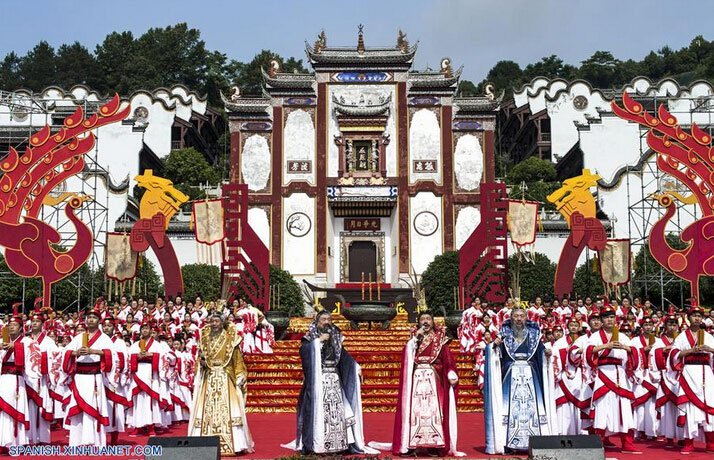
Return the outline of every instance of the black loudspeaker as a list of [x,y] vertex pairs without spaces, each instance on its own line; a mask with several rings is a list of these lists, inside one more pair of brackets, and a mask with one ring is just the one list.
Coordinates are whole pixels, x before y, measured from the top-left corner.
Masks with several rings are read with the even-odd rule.
[[218,436],[196,437],[190,437],[150,437],[147,443],[147,449],[150,450],[149,446],[161,446],[161,452],[148,452],[144,460],[220,460],[220,442]]
[[575,435],[573,436],[534,436],[529,438],[529,458],[546,458],[554,460],[605,460],[605,453],[603,447],[601,438],[596,435]]

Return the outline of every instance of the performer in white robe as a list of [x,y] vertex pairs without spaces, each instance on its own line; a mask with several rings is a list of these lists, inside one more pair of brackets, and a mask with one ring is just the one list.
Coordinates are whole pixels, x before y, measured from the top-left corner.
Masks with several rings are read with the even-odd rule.
[[656,408],[658,416],[658,435],[666,437],[666,448],[674,448],[674,439],[679,438],[677,424],[677,419],[680,413],[677,398],[679,391],[678,373],[668,368],[669,355],[679,330],[678,317],[674,315],[667,315],[665,319],[664,333],[656,341],[651,350],[649,366],[653,376],[653,382],[657,382]]
[[255,332],[255,347],[257,353],[268,354],[273,353],[273,347],[275,343],[275,337],[273,325],[267,321],[267,320],[258,309],[254,309],[261,313],[262,318]]
[[555,342],[552,348],[552,355],[554,366],[554,380],[555,384],[554,393],[556,408],[556,429],[560,435],[575,435],[584,434],[581,421],[587,414],[590,402],[588,397],[583,398],[583,387],[587,386],[581,369],[581,357],[575,354],[571,355],[575,350],[574,344],[579,337],[579,332],[581,328],[580,322],[572,315],[567,321],[568,334]]
[[99,310],[92,310],[86,314],[86,333],[81,333],[74,337],[65,349],[63,361],[63,371],[71,378],[69,384],[70,398],[65,419],[64,427],[69,430],[69,446],[85,445],[106,446],[106,428],[109,424],[109,402],[105,388],[105,381],[112,382],[115,369],[113,352],[114,348],[110,338],[99,329],[100,314]]
[[171,386],[174,382],[175,378],[175,357],[170,355],[172,350],[166,339],[169,333],[166,331],[159,330],[156,335],[155,339],[157,342],[160,357],[159,360],[159,393],[160,399],[159,406],[161,410],[161,415],[162,421],[160,427],[154,427],[159,435],[163,430],[174,422],[174,405],[171,392]]
[[649,364],[652,345],[655,341],[652,319],[648,317],[643,317],[641,335],[632,339],[632,344],[637,349],[639,365],[635,372],[636,380],[634,391],[635,397],[633,404],[637,429],[640,438],[653,438],[657,437],[658,423],[655,405],[658,379],[658,372],[651,370]]
[[28,362],[30,351],[30,339],[22,336],[23,328],[22,316],[13,316],[8,321],[9,341],[0,343],[0,452],[7,454],[9,447],[29,444],[29,411],[25,385],[26,369],[32,365]]
[[638,364],[637,355],[628,338],[615,329],[616,312],[612,306],[605,306],[601,312],[603,327],[598,333],[591,335],[586,346],[585,357],[586,365],[594,377],[594,382],[591,406],[594,433],[601,435],[605,444],[609,435],[620,435],[623,452],[635,453],[640,452],[633,444],[635,422],[632,408],[633,394],[633,383],[627,372],[628,367],[633,370]]
[[159,377],[161,380],[161,399],[164,405],[162,412],[162,425],[166,427],[181,419],[176,417],[182,413],[179,406],[179,411],[177,414],[176,409],[174,390],[176,386],[177,375],[176,374],[176,355],[171,347],[171,342],[167,342],[165,335],[161,333],[159,342],[162,348],[161,355],[161,359],[159,362]]
[[181,365],[180,350],[181,341],[174,340],[169,342],[171,349],[162,356],[162,361],[166,367],[165,373],[166,377],[167,387],[171,401],[171,408],[166,411],[170,414],[171,423],[186,421],[189,417],[189,410],[190,400],[186,400],[179,384],[179,369]]
[[110,445],[116,445],[118,441],[118,434],[125,431],[125,412],[131,405],[131,401],[128,397],[128,385],[130,377],[128,351],[126,344],[116,333],[115,321],[111,316],[107,316],[102,321],[102,329],[105,335],[109,336],[113,345],[115,361],[115,371],[112,375],[113,381],[105,381],[105,389],[108,400],[109,418],[110,423],[105,430],[110,433]]
[[119,307],[118,319],[124,321],[126,321],[127,315],[132,314],[132,316],[134,312],[131,305],[127,303],[127,300],[125,296],[122,296],[121,299]]
[[480,299],[476,298],[474,300],[469,308],[463,311],[461,322],[457,331],[461,352],[470,353],[476,353],[476,346],[479,340],[476,335],[476,329],[480,322],[483,315],[480,309]]
[[[583,378],[583,384],[580,389],[580,399],[588,404],[583,412],[588,417],[581,419],[581,429],[591,432],[592,428],[592,422],[590,409],[595,377],[592,371],[596,371],[585,366],[584,360],[585,352],[590,336],[599,332],[602,326],[599,310],[595,307],[590,313],[588,317],[587,334],[581,336],[573,343],[567,356],[570,364],[579,368]],[[615,446],[605,438],[606,446],[610,447]]]
[[48,444],[50,440],[50,426],[54,418],[54,401],[50,395],[50,384],[49,373],[52,359],[56,357],[54,353],[57,348],[54,342],[43,329],[43,324],[46,320],[43,314],[36,312],[31,316],[31,332],[29,337],[32,342],[30,346],[30,362],[35,364],[39,363],[39,373],[36,379],[26,379],[30,422],[30,430],[29,435],[31,444]]
[[478,342],[474,356],[475,357],[474,376],[476,380],[476,385],[479,390],[483,391],[485,366],[485,351],[487,346],[491,343],[494,336],[490,331],[486,331],[482,336],[482,339]]
[[127,413],[127,424],[135,429],[129,435],[136,436],[140,429],[149,435],[155,435],[157,427],[163,426],[162,411],[165,407],[165,401],[161,401],[161,382],[159,376],[159,364],[162,347],[152,336],[152,323],[146,322],[141,325],[140,339],[133,343],[129,349],[130,363],[130,369],[132,373],[132,380],[129,387],[129,392],[132,400],[132,404]]
[[265,318],[262,312],[253,306],[240,299],[232,303],[239,308],[235,313],[237,322],[236,327],[243,338],[242,347],[243,354],[258,353],[273,353],[269,343],[267,348],[265,348],[265,340],[262,340],[261,343],[257,343],[256,332],[259,324],[262,324]]
[[714,452],[714,337],[702,329],[703,309],[694,305],[688,312],[690,327],[675,339],[670,355],[669,364],[671,369],[680,372],[678,400],[679,409],[684,411],[677,422],[681,427],[685,445],[681,453],[692,453],[694,440],[706,441],[706,448],[708,452]]

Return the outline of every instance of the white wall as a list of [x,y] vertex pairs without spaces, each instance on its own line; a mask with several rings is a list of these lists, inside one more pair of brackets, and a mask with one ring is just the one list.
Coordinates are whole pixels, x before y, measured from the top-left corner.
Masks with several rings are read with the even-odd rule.
[[[282,227],[280,231],[283,231],[282,245],[282,268],[290,272],[295,276],[304,275],[313,275],[315,272],[315,260],[316,252],[315,237],[316,233],[315,226],[315,221],[316,207],[315,198],[303,193],[296,193],[283,198],[282,207],[283,205]],[[307,215],[310,220],[310,229],[308,233],[300,237],[295,237],[286,230],[286,223],[292,214],[297,212],[301,212]]]
[[[414,184],[419,180],[432,180],[438,184],[442,182],[442,172],[443,164],[441,152],[441,132],[439,121],[435,112],[425,108],[416,111],[411,118],[409,129],[409,180],[410,184]],[[414,167],[414,160],[432,160],[436,161],[437,167],[433,172],[415,172]]]
[[[409,199],[409,220],[410,248],[410,258],[415,272],[419,274],[423,273],[435,256],[443,253],[443,235],[442,198],[430,192],[420,192]],[[419,227],[421,217],[426,216],[419,214],[424,212],[434,214],[438,226],[435,232],[431,235],[425,236],[416,231],[415,224],[416,219]]]
[[[309,113],[301,109],[290,112],[286,118],[284,130],[283,186],[294,180],[304,180],[308,182],[312,185],[315,185],[315,172],[317,168],[315,150],[315,127],[312,119]],[[310,160],[312,167],[310,173],[287,173],[289,160]]]

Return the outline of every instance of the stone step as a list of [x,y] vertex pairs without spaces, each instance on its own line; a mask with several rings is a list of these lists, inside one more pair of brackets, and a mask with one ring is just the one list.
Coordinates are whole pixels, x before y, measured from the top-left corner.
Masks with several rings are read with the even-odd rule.
[[[248,380],[249,390],[254,385],[291,385],[302,386],[302,378],[282,377],[270,377],[266,378],[263,374],[258,376],[249,376]],[[372,378],[364,377],[364,385],[398,385],[400,380],[399,377],[378,377]],[[476,385],[476,378],[460,377],[459,380],[459,386],[466,385]]]
[[[271,354],[251,355],[246,355],[244,359],[247,365],[256,364],[285,362],[283,363],[300,363],[301,359],[298,353],[294,352],[276,352]],[[377,352],[370,352],[362,351],[350,352],[358,363],[369,362],[401,362],[402,356],[402,352],[380,350]],[[454,354],[454,359],[456,362],[473,363],[474,359],[472,355],[462,354]]]
[[[288,385],[276,384],[274,385],[249,385],[248,392],[249,397],[269,398],[272,395],[289,396],[298,397],[301,389],[301,385]],[[387,395],[396,397],[400,386],[396,384],[382,385],[384,384],[368,385],[366,384],[361,386],[363,400],[371,396]],[[481,393],[475,385],[459,385],[458,391],[459,399],[469,396],[480,397]]]
[[[281,398],[278,400],[274,399],[270,402],[254,401],[248,400],[246,406],[247,412],[295,412],[297,405],[297,398]],[[379,401],[366,401],[364,399],[362,403],[364,412],[395,412],[396,408],[396,398],[388,398],[380,398]],[[466,402],[459,401],[456,409],[460,412],[479,412],[483,410],[483,405],[482,401],[473,400]]]
[[[249,374],[258,374],[263,372],[283,369],[302,370],[302,364],[299,362],[267,362],[248,366],[248,370]],[[400,362],[382,361],[384,362],[361,362],[359,363],[363,371],[368,369],[375,370],[401,369],[402,365]],[[456,366],[459,371],[473,371],[473,364],[470,362],[457,362]]]

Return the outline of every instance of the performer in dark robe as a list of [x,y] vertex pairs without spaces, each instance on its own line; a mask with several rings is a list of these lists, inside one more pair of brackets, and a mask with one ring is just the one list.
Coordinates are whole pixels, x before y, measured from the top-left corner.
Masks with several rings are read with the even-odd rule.
[[427,449],[431,455],[448,456],[466,456],[456,449],[457,434],[456,401],[458,376],[453,358],[448,346],[449,340],[441,326],[435,325],[431,313],[424,312],[419,315],[418,323],[419,327],[412,330],[412,336],[406,345],[403,354],[392,445],[390,446],[394,455],[408,455],[417,453],[417,449]]
[[523,308],[517,307],[512,310],[510,319],[503,323],[499,336],[486,348],[486,358],[484,392],[484,405],[486,432],[486,453],[491,454],[501,454],[507,451],[521,451],[528,450],[530,436],[554,434],[553,424],[555,419],[555,411],[553,393],[553,372],[550,364],[550,350],[546,350],[541,340],[540,329],[536,322],[526,321],[526,313]]
[[334,453],[346,451],[353,453],[379,453],[365,446],[363,432],[361,393],[361,370],[359,365],[342,346],[343,337],[339,328],[332,324],[330,312],[323,311],[317,314],[302,341],[300,349],[304,378],[298,401],[297,414],[297,440],[282,446],[304,453]]

